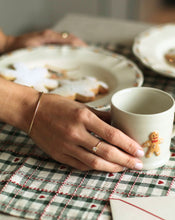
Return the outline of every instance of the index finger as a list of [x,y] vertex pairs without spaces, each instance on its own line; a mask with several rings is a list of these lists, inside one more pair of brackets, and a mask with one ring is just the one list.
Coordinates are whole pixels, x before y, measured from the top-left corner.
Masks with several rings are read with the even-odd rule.
[[102,138],[111,144],[119,147],[130,154],[136,157],[142,157],[144,154],[143,148],[135,141],[118,129],[111,126],[100,119],[94,114],[92,115],[93,119],[87,121],[86,124],[86,128]]

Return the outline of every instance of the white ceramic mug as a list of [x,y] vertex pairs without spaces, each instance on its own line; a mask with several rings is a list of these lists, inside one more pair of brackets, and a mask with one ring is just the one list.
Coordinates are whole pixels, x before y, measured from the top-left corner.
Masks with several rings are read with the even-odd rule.
[[166,164],[169,159],[170,155],[170,147],[171,139],[175,132],[173,131],[175,130],[173,126],[175,106],[175,102],[172,96],[165,92],[161,90],[147,87],[134,87],[118,91],[112,96],[111,103],[111,124],[119,129],[136,141],[144,148],[145,155],[142,159],[143,163],[143,169],[149,170],[150,169],[154,169],[162,166]]

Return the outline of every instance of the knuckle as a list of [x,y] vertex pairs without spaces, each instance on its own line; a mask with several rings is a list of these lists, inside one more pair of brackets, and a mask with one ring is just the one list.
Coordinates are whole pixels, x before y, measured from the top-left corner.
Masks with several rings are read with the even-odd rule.
[[115,130],[111,129],[112,128],[107,128],[105,131],[105,139],[111,143],[113,143],[117,137]]
[[76,109],[75,115],[75,119],[80,122],[81,120],[81,122],[87,119],[88,117],[89,119],[89,112],[87,108],[78,108],[80,109]]
[[129,156],[128,156],[125,162],[126,166],[126,167],[131,168],[133,168],[135,163],[134,159],[133,159]]
[[99,158],[95,158],[91,161],[91,165],[92,169],[99,170],[100,168],[100,163],[98,159]]
[[73,127],[68,127],[67,129],[67,133],[66,131],[68,137],[72,140],[79,140],[80,139],[80,135],[78,131],[76,131],[78,130]]
[[136,148],[134,143],[132,142],[130,142],[126,147],[126,151],[133,155],[135,155],[136,151]]
[[108,148],[107,147],[104,151],[105,158],[108,162],[109,161],[111,160],[111,157],[112,159],[114,154],[112,149]]

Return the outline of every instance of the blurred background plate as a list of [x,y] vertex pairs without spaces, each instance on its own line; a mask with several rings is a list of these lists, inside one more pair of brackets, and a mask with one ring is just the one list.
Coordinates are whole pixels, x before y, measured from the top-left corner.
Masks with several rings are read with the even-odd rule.
[[[170,77],[175,77],[175,63],[174,61],[174,65],[166,60],[165,56],[168,52],[169,53],[174,50],[175,52],[175,24],[171,23],[169,24],[159,25],[151,28],[143,32],[136,37],[133,46],[133,51],[136,56],[140,59],[143,64],[160,74]],[[174,51],[174,55],[175,57],[175,53]]]

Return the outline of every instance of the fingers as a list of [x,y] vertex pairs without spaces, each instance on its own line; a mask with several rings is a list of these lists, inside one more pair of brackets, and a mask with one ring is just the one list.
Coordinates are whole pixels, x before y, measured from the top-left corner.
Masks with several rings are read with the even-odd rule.
[[45,44],[66,44],[74,46],[87,46],[85,42],[80,39],[72,34],[68,34],[68,35],[66,38],[62,37],[62,34],[49,29],[45,29],[47,30],[35,32],[29,33],[19,36],[15,38],[15,43],[12,43],[14,44],[10,46],[9,50],[11,50],[26,47],[36,47]]
[[86,149],[92,153],[93,153],[93,146],[94,148],[97,144],[98,142],[97,151],[96,150],[95,154],[102,158],[106,161],[120,165],[122,167],[127,167],[127,168],[139,170],[142,169],[142,162],[141,160],[130,155],[125,152],[122,151],[116,147],[102,141],[99,144],[99,141],[100,140],[95,137],[87,133],[86,138],[85,137],[82,144],[81,142],[81,146],[82,146]]
[[142,157],[144,154],[142,147],[136,142],[119,130],[113,127],[101,120],[95,115],[94,114],[92,115],[90,120],[86,120],[86,127],[88,130],[93,132],[111,144],[119,147],[130,154],[136,157]]
[[77,37],[72,34],[67,34],[69,35],[65,38],[63,38],[61,33],[56,32],[52,30],[45,30],[41,32],[39,32],[40,39],[41,37],[42,44],[56,43],[59,44],[69,44],[73,46],[86,46],[87,44],[83,41]]
[[87,46],[87,44],[85,42],[71,34],[65,39],[61,38],[56,42],[58,43],[65,44],[69,44],[73,46]]
[[[71,146],[71,150],[69,152],[69,156],[76,158],[76,159],[81,161],[82,163],[86,164],[86,166],[94,170],[104,171],[109,172],[119,172],[123,171],[124,167],[121,166],[117,164],[109,162],[98,156],[90,152],[89,152],[81,147],[77,146]],[[79,168],[80,170],[80,167]]]
[[73,46],[81,46],[86,47],[87,45],[85,42],[78,38],[74,36],[73,35],[73,39],[69,41],[69,45],[70,44]]

